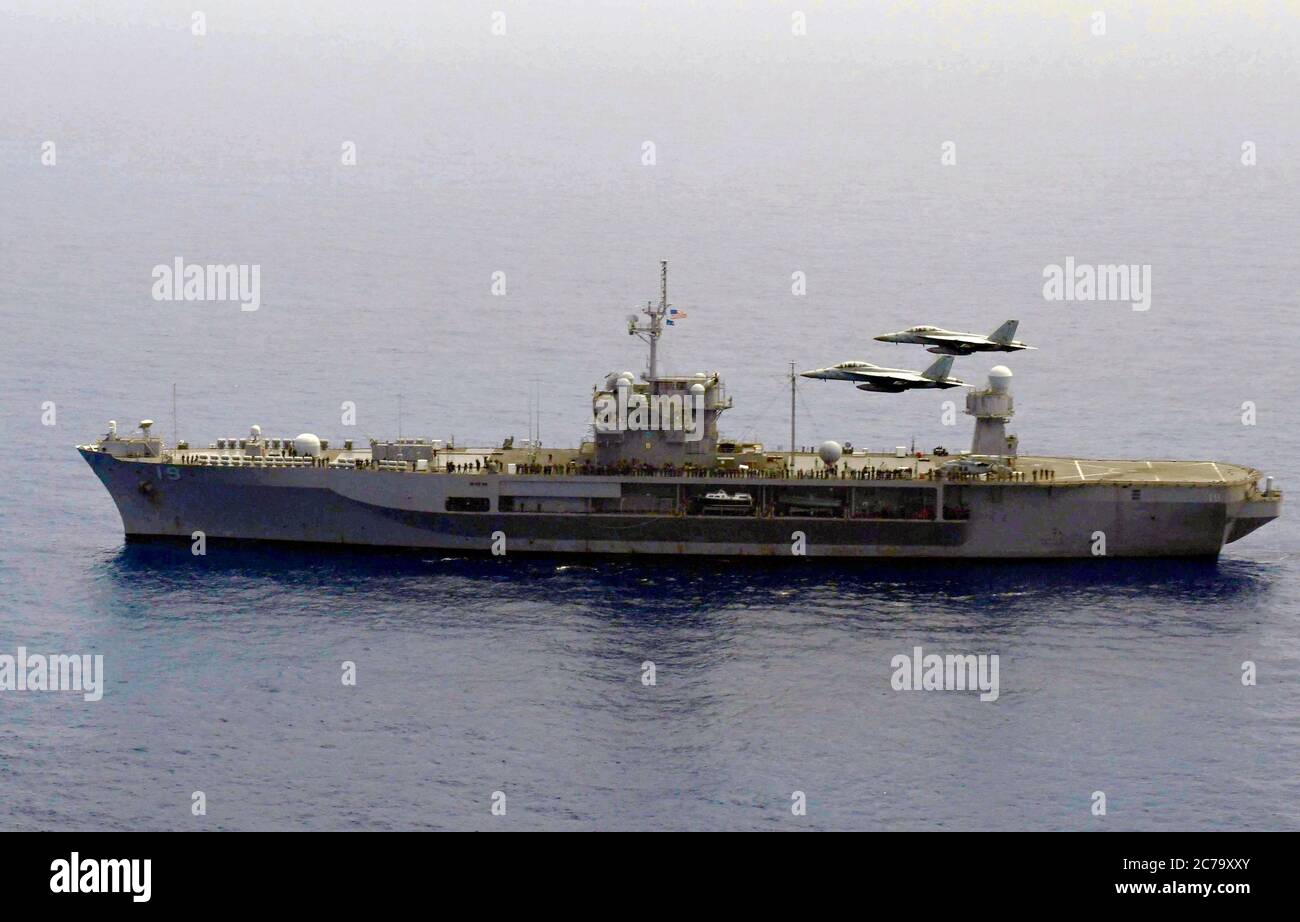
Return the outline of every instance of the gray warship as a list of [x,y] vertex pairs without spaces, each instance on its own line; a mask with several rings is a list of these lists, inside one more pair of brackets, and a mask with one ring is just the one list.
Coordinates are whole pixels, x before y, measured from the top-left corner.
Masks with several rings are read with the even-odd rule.
[[827,440],[814,450],[796,450],[792,395],[790,450],[774,451],[719,435],[720,417],[732,404],[719,374],[660,375],[658,341],[675,314],[667,299],[667,263],[661,263],[661,297],[627,319],[627,332],[649,345],[649,365],[639,381],[631,371],[609,374],[593,389],[591,437],[575,448],[542,447],[536,440],[475,449],[422,438],[336,442],[310,434],[269,438],[254,425],[246,438],[221,438],[200,449],[182,441],[166,447],[147,418],[130,434],[120,435],[114,422],[98,441],[77,448],[116,503],[127,538],[224,539],[428,549],[457,553],[633,554],[845,558],[1052,558],[1209,556],[1279,516],[1282,496],[1257,469],[1217,461],[1119,460],[1025,456],[1005,427],[1014,412],[1009,370],[1000,365],[966,395],[966,413],[975,420],[971,449],[963,452],[865,451]]

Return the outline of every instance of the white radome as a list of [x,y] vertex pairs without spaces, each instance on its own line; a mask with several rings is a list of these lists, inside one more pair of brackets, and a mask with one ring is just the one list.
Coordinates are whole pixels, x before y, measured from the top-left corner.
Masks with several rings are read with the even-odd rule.
[[304,433],[297,436],[293,441],[294,450],[298,455],[312,457],[319,457],[321,453],[321,445],[320,440],[316,435],[309,433]]
[[696,383],[690,386],[689,392],[694,395],[703,395],[705,392],[704,384]]
[[822,443],[818,449],[818,455],[825,464],[829,465],[837,463],[842,456],[843,450],[840,444],[832,440],[829,440]]
[[261,430],[259,425],[254,424],[250,428],[250,437],[254,440],[259,439],[261,434]]
[[995,391],[1000,392],[1005,392],[1008,388],[1013,375],[1010,369],[1003,365],[998,365],[990,369],[988,377],[990,387]]

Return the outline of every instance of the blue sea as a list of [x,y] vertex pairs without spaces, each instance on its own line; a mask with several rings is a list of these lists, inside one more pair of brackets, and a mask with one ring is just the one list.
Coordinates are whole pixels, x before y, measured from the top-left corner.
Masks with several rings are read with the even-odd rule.
[[[789,11],[677,3],[510,10],[507,35],[490,33],[492,6],[399,4],[388,18],[332,2],[298,19],[241,2],[210,10],[207,34],[192,35],[190,12],[115,2],[89,13],[63,4],[0,3],[0,653],[102,654],[104,695],[0,690],[0,827],[7,830],[548,829],[1294,829],[1300,826],[1300,527],[1292,511],[1208,561],[928,564],[481,558],[357,551],[125,543],[114,505],[73,447],[148,417],[168,440],[311,432],[333,439],[418,435],[488,445],[538,429],[543,445],[575,445],[586,433],[591,385],[646,360],[624,317],[658,294],[658,259],[670,260],[670,300],[689,315],[662,342],[665,371],[720,371],[735,402],[722,431],[778,449],[789,443],[787,372],[852,359],[919,368],[933,357],[871,337],[920,323],[987,332],[1013,316],[1034,353],[958,359],[953,373],[976,383],[999,361],[1011,366],[1023,453],[1229,461],[1259,468],[1288,492],[1300,479],[1300,412],[1294,380],[1300,282],[1293,18],[1154,23],[1116,14],[1105,48],[1068,21],[1017,19],[1022,42],[904,11],[877,25],[870,9],[813,8],[803,43],[789,42]],[[970,420],[945,425],[945,393],[867,394],[834,383],[800,382],[798,443],[966,448]],[[1151,306],[1044,299],[1043,269],[1066,261],[1151,265]],[[174,261],[260,265],[261,305],[154,300],[152,270]],[[914,651],[999,655],[1000,693],[894,691],[892,659]]]

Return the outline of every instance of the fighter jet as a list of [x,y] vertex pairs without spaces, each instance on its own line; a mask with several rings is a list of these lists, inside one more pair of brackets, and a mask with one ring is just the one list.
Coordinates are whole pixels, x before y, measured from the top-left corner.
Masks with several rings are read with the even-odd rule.
[[1019,323],[1015,320],[1009,320],[987,336],[951,331],[931,326],[916,326],[900,332],[875,336],[876,341],[927,345],[929,352],[942,355],[968,355],[975,352],[994,351],[1011,352],[1036,348],[1013,339]]
[[857,382],[856,388],[866,391],[896,393],[911,389],[926,388],[948,388],[964,386],[964,382],[948,377],[954,359],[950,355],[939,359],[923,372],[883,367],[860,361],[846,361],[830,367],[800,373],[804,377],[825,380],[843,380]]

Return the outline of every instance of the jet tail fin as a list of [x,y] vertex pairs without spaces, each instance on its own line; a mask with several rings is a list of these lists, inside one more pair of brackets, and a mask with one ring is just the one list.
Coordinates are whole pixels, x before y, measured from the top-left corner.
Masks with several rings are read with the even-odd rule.
[[928,368],[925,371],[921,372],[921,376],[928,379],[937,381],[947,378],[955,358],[949,354],[941,357]]
[[991,333],[988,338],[994,342],[1004,344],[1012,342],[1018,327],[1018,320],[1008,320]]

